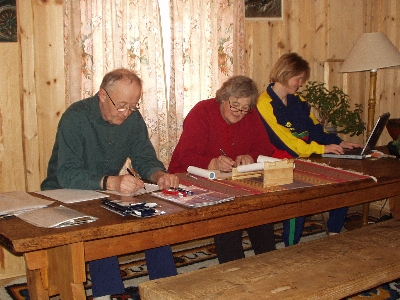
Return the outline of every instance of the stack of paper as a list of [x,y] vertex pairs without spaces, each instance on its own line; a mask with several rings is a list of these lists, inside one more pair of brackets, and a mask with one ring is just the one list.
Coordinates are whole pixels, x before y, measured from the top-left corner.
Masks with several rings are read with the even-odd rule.
[[75,210],[61,205],[57,207],[49,207],[38,209],[33,210],[25,213],[19,214],[17,217],[29,223],[39,227],[54,228],[60,228],[70,226],[83,224],[92,222],[98,219]]
[[0,193],[0,219],[8,216],[17,215],[27,211],[45,207],[53,203],[53,201],[43,199],[32,196],[26,192],[20,191],[16,191],[12,192]]

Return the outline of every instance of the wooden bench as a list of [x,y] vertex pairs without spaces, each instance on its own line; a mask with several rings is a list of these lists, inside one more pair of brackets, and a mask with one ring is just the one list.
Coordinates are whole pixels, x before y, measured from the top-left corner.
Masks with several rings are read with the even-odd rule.
[[139,285],[139,289],[142,300],[185,299],[282,299],[340,299],[400,278],[400,219],[393,219],[388,221],[379,223],[333,236],[327,237],[263,254],[171,277],[145,282]]

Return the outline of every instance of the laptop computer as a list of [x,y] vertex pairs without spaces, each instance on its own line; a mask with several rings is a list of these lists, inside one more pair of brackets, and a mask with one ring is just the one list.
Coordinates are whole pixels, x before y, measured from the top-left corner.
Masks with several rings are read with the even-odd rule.
[[379,138],[390,116],[389,112],[380,116],[376,122],[374,127],[364,147],[362,148],[344,149],[344,154],[338,154],[328,153],[322,154],[322,157],[329,158],[357,159],[362,159],[373,150],[376,145]]

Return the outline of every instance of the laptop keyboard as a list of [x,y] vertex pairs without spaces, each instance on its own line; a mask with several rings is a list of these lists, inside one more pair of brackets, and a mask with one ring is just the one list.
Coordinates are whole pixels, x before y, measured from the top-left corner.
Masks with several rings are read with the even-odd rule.
[[360,155],[362,151],[362,148],[353,148],[351,149],[344,149],[344,154],[349,155],[347,154],[352,155]]

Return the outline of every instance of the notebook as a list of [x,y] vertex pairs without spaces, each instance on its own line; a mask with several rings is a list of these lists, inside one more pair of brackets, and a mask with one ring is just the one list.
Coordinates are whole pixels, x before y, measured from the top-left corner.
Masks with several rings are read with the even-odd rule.
[[322,157],[329,158],[357,159],[362,159],[373,150],[376,145],[379,138],[390,116],[389,112],[380,116],[376,122],[374,127],[363,149],[359,148],[345,149],[343,154],[336,154],[328,153],[322,154]]

